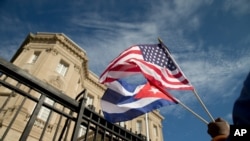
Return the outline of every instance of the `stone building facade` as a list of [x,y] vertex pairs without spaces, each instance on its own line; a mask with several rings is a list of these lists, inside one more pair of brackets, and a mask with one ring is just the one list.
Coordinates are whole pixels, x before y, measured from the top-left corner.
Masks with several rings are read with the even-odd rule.
[[[88,69],[88,60],[86,52],[69,38],[65,35],[61,33],[39,33],[30,33],[23,42],[20,47],[12,58],[10,63],[13,63],[39,79],[53,86],[72,98],[74,99],[78,93],[80,93],[83,89],[87,89],[87,99],[86,106],[93,108],[97,111],[101,110],[100,104],[100,100],[106,88],[106,87],[98,82],[98,76]],[[156,110],[148,114],[148,129],[149,136],[152,141],[163,141],[162,128],[162,121],[164,118],[160,115],[159,111]],[[134,132],[140,133],[146,135],[147,130],[145,121],[145,117],[144,115],[132,120],[119,123],[118,124],[132,130]],[[37,120],[43,121],[48,117],[49,111],[44,108],[39,112]],[[7,109],[12,106],[12,110],[18,107],[19,99],[17,96],[13,101],[8,104]],[[30,103],[25,103],[25,109],[22,109],[27,113],[32,111],[34,106]],[[0,89],[0,98],[5,94],[4,90]],[[0,121],[2,125],[6,119],[4,117],[0,117]],[[51,122],[56,121],[58,117],[54,116],[51,120]],[[47,103],[54,104],[50,99],[46,99]],[[21,128],[21,121],[19,126],[18,124],[16,128]],[[46,139],[50,140],[50,136]],[[0,107],[2,104],[0,100],[0,102]]]

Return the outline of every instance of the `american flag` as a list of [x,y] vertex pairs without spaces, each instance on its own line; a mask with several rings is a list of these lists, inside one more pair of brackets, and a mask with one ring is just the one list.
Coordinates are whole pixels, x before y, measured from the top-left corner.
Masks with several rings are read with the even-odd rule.
[[123,52],[116,58],[112,61],[101,75],[99,79],[101,83],[105,83],[106,84],[114,81],[121,78],[140,73],[143,74],[146,79],[153,85],[169,89],[184,90],[193,90],[193,86],[189,82],[178,66],[175,62],[170,54],[167,49],[160,44],[151,44],[149,45],[138,45],[132,46]]

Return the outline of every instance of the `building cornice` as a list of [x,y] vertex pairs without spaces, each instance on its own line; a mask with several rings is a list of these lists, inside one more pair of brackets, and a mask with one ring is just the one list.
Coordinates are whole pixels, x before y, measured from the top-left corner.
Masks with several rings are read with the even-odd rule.
[[88,72],[89,74],[87,78],[87,80],[98,87],[104,91],[104,89],[105,91],[107,87],[104,85],[98,82],[98,76],[95,75],[97,74],[95,74],[89,70]]
[[41,42],[50,43],[55,43],[59,44],[75,56],[81,60],[84,60],[86,62],[88,60],[87,57],[86,52],[79,46],[70,39],[65,35],[61,33],[47,33],[39,32],[36,34],[30,33],[28,37],[28,42],[36,42],[43,43]]
[[152,113],[162,120],[164,120],[164,118],[160,113],[158,109],[154,110],[153,109]]

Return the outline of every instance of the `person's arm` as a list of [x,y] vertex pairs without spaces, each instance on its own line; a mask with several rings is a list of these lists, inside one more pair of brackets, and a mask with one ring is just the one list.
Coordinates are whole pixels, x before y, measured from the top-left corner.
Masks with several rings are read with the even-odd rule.
[[250,125],[250,71],[245,81],[244,82],[243,88],[242,88],[240,96],[237,99],[234,104],[233,113],[233,121],[234,125]]

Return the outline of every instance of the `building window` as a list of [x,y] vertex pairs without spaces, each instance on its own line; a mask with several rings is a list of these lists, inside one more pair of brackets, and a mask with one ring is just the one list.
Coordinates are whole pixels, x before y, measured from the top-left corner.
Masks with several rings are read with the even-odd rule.
[[87,99],[86,104],[88,106],[92,106],[93,105],[94,97],[91,95],[87,95]]
[[81,137],[85,135],[86,133],[86,127],[82,125],[80,125],[78,136],[79,137]]
[[65,76],[67,71],[69,67],[69,64],[62,60],[61,60],[57,66],[56,71],[58,73],[63,76]]
[[154,125],[153,128],[153,132],[154,136],[158,136],[158,129],[156,125]]
[[119,125],[124,128],[125,128],[125,122],[119,122]]
[[37,61],[38,58],[41,53],[40,51],[35,51],[32,55],[28,61],[28,63],[33,64]]
[[[44,121],[46,121],[51,111],[52,110],[50,110],[47,108],[43,106],[40,110],[38,114],[38,118]],[[50,105],[53,105],[54,103],[54,101],[48,98],[45,98],[44,102]]]
[[141,120],[137,120],[136,123],[136,132],[138,133],[142,133],[142,121]]

